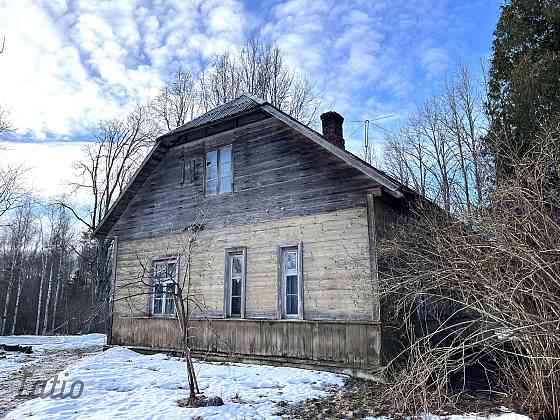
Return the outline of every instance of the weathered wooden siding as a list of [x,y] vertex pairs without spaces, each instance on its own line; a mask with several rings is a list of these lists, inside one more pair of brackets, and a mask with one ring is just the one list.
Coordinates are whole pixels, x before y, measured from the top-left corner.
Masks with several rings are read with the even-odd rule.
[[[110,235],[118,235],[121,240],[156,236],[161,234],[180,231],[194,220],[201,209],[206,213],[208,228],[254,223],[365,206],[365,191],[377,186],[375,182],[305,137],[275,119],[268,119],[223,134],[219,134],[192,145],[187,144],[170,149],[159,166],[147,180],[112,231]],[[208,197],[204,193],[204,168],[206,151],[221,145],[233,143],[234,193]],[[186,182],[182,182],[183,159],[194,162],[195,170],[193,179],[188,173]]]
[[[372,320],[372,294],[370,272],[367,214],[366,208],[354,208],[308,216],[294,217],[255,224],[242,225],[206,230],[201,233],[192,257],[192,279],[193,293],[204,298],[207,309],[206,314],[213,317],[223,317],[225,249],[245,246],[247,252],[246,313],[247,318],[277,318],[277,257],[278,246],[303,244],[304,318],[309,319]],[[149,296],[145,294],[147,287],[138,282],[141,276],[145,267],[150,267],[153,259],[175,255],[184,247],[185,234],[170,234],[161,237],[136,240],[119,240],[117,259],[116,295],[115,310],[116,314],[136,316],[147,314]],[[183,272],[185,264],[180,264],[180,279]]]
[[[370,322],[300,321],[231,320],[196,320],[191,323],[193,337],[190,346],[195,352],[228,355],[236,355],[280,361],[290,361],[308,364],[316,363],[327,366],[348,367],[360,369],[373,369],[379,366],[380,342],[380,324]],[[180,349],[179,329],[176,321],[165,319],[116,317],[114,323],[113,344],[156,349]]]

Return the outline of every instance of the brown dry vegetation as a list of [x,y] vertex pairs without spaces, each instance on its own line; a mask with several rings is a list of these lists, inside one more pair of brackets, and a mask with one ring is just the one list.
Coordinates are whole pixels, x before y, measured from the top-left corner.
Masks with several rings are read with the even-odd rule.
[[396,226],[394,236],[380,244],[380,265],[384,274],[381,279],[386,332],[399,338],[392,343],[393,354],[388,363],[387,374],[390,381],[388,392],[393,398],[391,412],[404,413],[432,412],[459,401],[464,392],[483,391],[494,397],[517,402],[519,409],[526,410],[536,418],[558,418],[560,414],[560,266],[559,184],[558,180],[560,126],[542,132],[532,149],[527,151],[509,179],[502,179],[491,198],[491,203],[466,220],[459,220],[418,206],[415,222]]

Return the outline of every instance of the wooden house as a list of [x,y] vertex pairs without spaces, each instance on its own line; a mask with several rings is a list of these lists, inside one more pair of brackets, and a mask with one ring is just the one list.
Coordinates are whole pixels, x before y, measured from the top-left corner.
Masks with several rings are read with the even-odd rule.
[[[159,138],[156,145],[95,232],[98,237],[114,238],[114,299],[109,343],[141,349],[168,350],[178,349],[179,331],[172,302],[162,285],[167,277],[182,276],[186,265],[178,255],[188,229],[203,213],[205,226],[198,235],[196,250],[190,257],[192,291],[203,298],[204,306],[192,313],[192,349],[199,354],[319,367],[354,373],[374,373],[381,362],[382,332],[379,301],[376,291],[378,279],[376,245],[387,223],[401,212],[410,196],[404,187],[386,174],[346,151],[342,130],[343,118],[333,111],[322,115],[322,135],[265,102],[249,95],[243,95]],[[135,276],[147,264],[154,272],[165,273],[145,286],[133,286]],[[157,293],[145,293],[150,287],[157,288]]]

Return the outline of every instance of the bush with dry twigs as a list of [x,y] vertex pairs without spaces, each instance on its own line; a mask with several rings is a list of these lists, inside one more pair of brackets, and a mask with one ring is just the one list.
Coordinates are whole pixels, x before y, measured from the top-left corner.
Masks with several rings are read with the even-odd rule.
[[394,235],[380,243],[380,277],[386,334],[396,338],[392,344],[392,355],[387,362],[387,375],[391,383],[389,392],[394,402],[393,412],[417,414],[436,411],[455,402],[466,392],[485,392],[510,400],[513,408],[525,410],[537,418],[560,418],[560,233],[559,214],[560,124],[552,128],[544,130],[532,149],[527,151],[510,178],[501,181],[492,196],[491,204],[467,220],[458,220],[420,205],[415,210],[415,221],[395,226]]

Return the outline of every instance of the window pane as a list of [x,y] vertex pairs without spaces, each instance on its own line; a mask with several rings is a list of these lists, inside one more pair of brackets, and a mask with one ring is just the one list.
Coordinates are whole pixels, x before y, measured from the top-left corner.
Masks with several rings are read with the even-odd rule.
[[154,314],[161,314],[162,312],[162,300],[157,298],[154,301],[154,311],[153,309]]
[[297,276],[287,276],[286,279],[286,293],[289,294],[298,294],[297,285]]
[[286,253],[286,269],[289,270],[296,270],[297,268],[297,256],[296,252],[290,252]]
[[212,179],[217,177],[217,152],[215,149],[214,151],[208,152],[207,155],[206,166],[206,170],[207,178],[208,178]]
[[220,183],[219,192],[222,193],[227,193],[232,192],[232,181],[231,177],[223,177],[221,178],[220,179]]
[[242,274],[242,257],[240,256],[233,256],[231,260],[232,266],[232,274],[233,276],[237,276]]
[[212,151],[207,153],[206,166],[206,172],[207,194],[217,194],[217,180],[218,176],[217,157],[217,151]]
[[175,263],[168,263],[167,266],[167,278],[172,279],[176,278],[175,277],[175,273],[176,267]]
[[223,177],[230,176],[232,171],[231,164],[231,162],[220,162],[220,176]]
[[174,299],[172,295],[170,296],[168,295],[167,299],[166,297],[166,302],[165,313],[168,314],[175,314],[175,304]]
[[231,162],[232,149],[232,145],[228,145],[223,147],[220,149],[220,163],[222,166],[222,164]]
[[241,296],[241,279],[232,279],[231,294],[233,296]]
[[206,189],[207,194],[216,194],[218,191],[218,180],[216,179],[212,180],[208,180],[207,183],[207,191]]
[[289,295],[287,296],[286,307],[286,313],[289,315],[297,315],[298,313],[298,296],[296,295]]
[[155,265],[154,263],[154,277],[155,279],[159,279],[165,276],[165,265],[160,263],[156,263]]
[[239,296],[232,296],[231,301],[231,314],[234,315],[240,315],[241,313],[241,297]]

